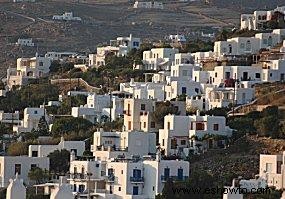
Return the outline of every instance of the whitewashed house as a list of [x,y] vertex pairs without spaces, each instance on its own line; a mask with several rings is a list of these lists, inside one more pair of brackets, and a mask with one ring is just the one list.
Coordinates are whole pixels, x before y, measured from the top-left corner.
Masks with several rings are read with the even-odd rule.
[[284,165],[285,161],[285,152],[281,153],[283,154],[274,155],[264,154],[260,154],[260,161],[259,172],[259,176],[264,176],[265,180],[266,180],[269,187],[274,187],[278,190],[283,189],[285,188],[284,178],[285,179]]
[[56,145],[29,145],[29,149],[28,156],[31,157],[47,157],[48,155],[56,150],[62,150],[64,149],[69,151],[69,152],[73,151],[76,156],[82,156],[85,150],[85,142],[83,141],[65,141],[63,137],[62,137],[60,142]]
[[2,123],[15,124],[19,124],[20,122],[19,115],[19,111],[15,111],[14,113],[5,113],[4,111],[0,111],[0,122]]
[[70,156],[70,165],[69,174],[67,180],[69,184],[72,188],[72,192],[77,195],[80,194],[80,197],[87,197],[87,193],[95,193],[104,192],[105,186],[106,166],[106,162],[104,162],[93,159],[87,158],[89,159],[76,159],[75,154],[72,152]]
[[91,151],[93,152],[93,156],[99,160],[106,161],[112,158],[115,158],[119,156],[130,157],[133,155],[144,156],[144,155],[153,154],[156,152],[156,134],[152,133],[146,133],[138,131],[110,132],[105,132],[101,130],[94,133],[93,141],[93,145],[91,147]]
[[18,133],[27,132],[31,132],[33,128],[34,129],[36,130],[38,127],[39,122],[41,118],[45,118],[46,122],[49,123],[49,117],[44,107],[39,107],[41,108],[25,108],[24,111],[24,117],[20,124],[15,126],[13,126],[13,131],[17,132]]
[[107,55],[125,56],[133,49],[139,49],[141,44],[141,40],[142,39],[133,37],[131,33],[129,37],[119,37],[115,40],[110,40],[110,45],[101,47],[97,47],[97,53],[95,54],[89,54],[89,67],[97,67],[105,65],[105,60]]
[[[157,106],[163,102],[157,102],[156,100],[148,99],[139,99],[131,98],[129,99],[125,99],[124,102],[124,126],[125,130],[130,131],[134,130],[138,131],[151,132],[157,132],[159,127],[157,123],[153,119],[152,115],[155,111]],[[186,113],[185,102],[181,101],[169,101],[170,105],[177,109],[178,113],[181,115],[186,115]]]
[[277,7],[277,8],[273,10],[263,11],[254,11],[254,13],[252,14],[242,14],[241,17],[241,24],[240,29],[257,30],[264,29],[265,27],[265,23],[271,20],[273,15],[277,11],[282,13],[285,14],[285,6],[280,6],[282,7]]
[[174,35],[169,35],[167,38],[167,40],[169,40],[174,43],[182,43],[186,42],[186,39],[184,35],[180,34],[176,34]]
[[9,180],[15,178],[15,177],[17,173],[19,178],[23,179],[24,183],[29,184],[29,181],[28,174],[30,170],[37,167],[43,169],[49,170],[49,158],[47,157],[38,157],[18,156],[0,156],[0,187],[7,187],[9,184]]
[[143,60],[144,68],[147,70],[170,70],[170,67],[173,63],[175,59],[175,54],[179,52],[178,49],[170,48],[154,48],[146,52],[145,50],[143,53]]
[[112,194],[113,198],[123,199],[124,198],[132,198],[136,197],[141,199],[146,198],[154,199],[156,195],[161,194],[165,184],[168,179],[172,179],[174,181],[183,181],[189,178],[189,162],[185,161],[171,160],[161,160],[158,153],[156,158],[144,158],[143,160],[133,159],[117,159],[107,164],[107,169],[108,179],[107,183],[106,188],[107,193]]
[[10,89],[14,86],[19,86],[26,85],[30,79],[35,79],[46,76],[48,75],[50,66],[52,61],[48,58],[42,57],[35,56],[37,57],[29,58],[18,58],[17,61],[17,67],[15,68],[8,68],[7,71],[7,85]]
[[32,40],[32,38],[24,39],[20,39],[20,37],[16,43],[16,45],[23,46],[34,47],[35,45]]
[[[166,156],[173,155],[178,155],[187,156],[189,152],[189,149],[196,150],[196,146],[195,145],[199,143],[194,137],[201,139],[207,135],[215,135],[226,136],[230,137],[232,134],[232,130],[226,125],[226,121],[225,117],[219,116],[200,116],[200,112],[197,110],[197,115],[187,116],[167,115],[164,119],[164,125],[163,129],[159,129],[159,143],[161,148]],[[207,146],[204,148],[211,148],[211,146]]]
[[81,21],[83,20],[79,17],[74,17],[72,12],[65,12],[64,14],[60,15],[54,15],[52,19],[54,20],[65,21]]
[[75,52],[47,52],[45,55],[46,58],[50,58],[49,59],[54,61],[55,60],[65,60],[69,58],[77,55],[77,53]]
[[135,1],[134,6],[133,4],[133,8],[138,9],[163,9],[164,7],[162,2],[154,1]]

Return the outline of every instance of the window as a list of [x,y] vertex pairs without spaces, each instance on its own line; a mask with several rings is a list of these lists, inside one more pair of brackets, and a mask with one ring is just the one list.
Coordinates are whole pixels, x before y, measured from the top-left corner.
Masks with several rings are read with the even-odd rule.
[[38,157],[38,151],[32,151],[32,157]]
[[281,169],[282,161],[277,161],[277,174],[281,174]]
[[251,42],[248,40],[246,43],[246,51],[251,51]]
[[155,122],[151,122],[151,128],[155,128]]
[[217,77],[217,71],[215,74],[215,77]]
[[260,78],[261,76],[261,74],[259,73],[255,73],[255,78]]
[[145,104],[141,104],[141,110],[145,110]]
[[21,175],[21,164],[15,164],[15,170],[14,174],[16,175],[18,172],[18,175]]
[[153,185],[153,191],[155,191],[155,187]]
[[266,170],[265,171],[269,173],[273,172],[272,171],[272,163],[266,163]]
[[204,123],[202,122],[197,122],[196,125],[196,130],[204,130]]
[[123,170],[121,170],[121,174],[123,174]]
[[183,70],[182,72],[182,76],[187,76],[187,70]]
[[120,188],[119,186],[118,191],[121,191],[121,187]]
[[128,130],[131,130],[131,126],[132,124],[130,120],[128,123]]
[[99,166],[98,162],[96,165],[97,169]]
[[181,140],[181,145],[186,145],[186,140]]
[[43,66],[43,62],[39,62],[39,66]]
[[240,43],[240,48],[243,49],[245,48],[245,44],[244,43]]
[[187,88],[186,87],[182,87],[182,94],[186,94],[187,92]]
[[218,131],[219,129],[219,124],[214,124],[213,129],[214,131]]
[[31,170],[35,170],[33,169],[37,168],[37,164],[31,164]]
[[272,73],[270,73],[270,77],[272,77]]
[[171,139],[171,149],[177,149],[177,141],[174,137],[174,139]]
[[162,146],[164,146],[164,139],[162,139]]
[[144,122],[144,128],[146,128],[146,122]]
[[170,127],[170,122],[167,122],[167,128],[169,131]]
[[35,109],[34,114],[38,114],[38,110],[37,112]]

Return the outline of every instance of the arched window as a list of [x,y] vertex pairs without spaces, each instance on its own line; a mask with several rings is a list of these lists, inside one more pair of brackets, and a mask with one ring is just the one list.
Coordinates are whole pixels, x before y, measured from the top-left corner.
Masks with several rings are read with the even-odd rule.
[[249,39],[246,43],[246,51],[251,51],[251,43]]

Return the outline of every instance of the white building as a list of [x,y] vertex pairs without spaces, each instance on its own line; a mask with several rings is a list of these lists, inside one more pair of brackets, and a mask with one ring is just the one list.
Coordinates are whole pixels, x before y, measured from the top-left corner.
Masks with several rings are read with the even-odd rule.
[[15,124],[19,124],[20,122],[19,115],[19,111],[15,111],[14,113],[5,113],[4,111],[0,111],[0,122],[2,123]]
[[275,155],[261,154],[260,157],[260,163],[259,172],[259,176],[265,176],[265,178],[269,187],[277,187],[275,188],[279,190],[285,188],[285,172],[284,168],[285,158],[285,152],[281,153],[283,154]]
[[93,123],[105,121],[103,117],[108,117],[110,120],[110,111],[111,113],[111,117],[112,121],[117,120],[117,119],[122,117],[123,113],[124,99],[120,98],[116,96],[108,95],[98,95],[94,93],[88,95],[87,99],[87,103],[83,106],[77,107],[72,107],[72,116],[75,117],[81,117],[88,120]]
[[[154,120],[152,116],[155,111],[157,105],[158,107],[161,102],[156,102],[156,100],[148,99],[139,99],[132,98],[128,99],[124,99],[124,126],[125,130],[130,131],[134,130],[138,131],[151,132],[157,132],[160,127],[159,126]],[[181,101],[168,101],[168,102],[170,107],[174,107],[180,115],[186,115],[186,113],[185,102]]]
[[182,43],[186,42],[186,39],[184,35],[180,34],[177,34],[173,35],[169,35],[167,38],[167,40],[170,40],[171,42],[178,43]]
[[75,52],[47,52],[45,55],[45,57],[50,59],[51,60],[65,60],[69,58],[77,55],[77,53]]
[[19,178],[23,179],[24,183],[29,184],[29,181],[28,174],[30,170],[37,167],[43,169],[49,170],[49,158],[47,157],[38,157],[18,156],[0,156],[0,187],[7,187],[9,184],[9,180],[15,178],[16,174],[18,174]]
[[237,37],[229,39],[226,40],[228,41],[219,41],[215,42],[214,48],[214,52],[216,57],[220,57],[224,55],[244,55],[255,54],[259,52],[259,50],[264,49],[269,49],[275,46],[281,42],[283,41],[280,39],[284,37],[284,31],[281,30],[283,29],[275,29],[277,30],[273,30],[273,32],[269,33],[259,33],[254,35],[256,36],[252,37]]
[[56,145],[29,145],[29,157],[47,157],[48,155],[56,150],[62,150],[64,149],[69,151],[69,152],[73,151],[77,156],[82,156],[84,151],[85,151],[85,142],[83,141],[65,141],[63,137],[62,137],[60,142]]
[[152,1],[135,1],[134,6],[132,6],[136,9],[142,8],[143,9],[163,9],[164,7],[162,2]]
[[20,37],[16,43],[16,45],[23,46],[34,47],[35,45],[32,40],[32,38],[24,39],[20,39]]
[[120,83],[120,90],[121,92],[125,92],[138,99],[155,99],[159,101],[164,101],[165,99],[165,93],[164,88],[166,84],[163,82],[134,82],[134,80],[132,77],[130,82],[122,83]]
[[18,174],[16,174],[16,178],[14,179],[10,179],[10,183],[7,188],[6,197],[6,199],[26,199],[26,188],[23,184],[23,182],[19,179],[18,178]]
[[[189,152],[189,149],[196,150],[197,139],[191,139],[195,137],[201,139],[207,135],[215,135],[226,136],[230,137],[232,134],[232,130],[226,125],[226,121],[225,117],[219,116],[201,116],[198,110],[197,115],[187,116],[167,115],[164,119],[164,125],[163,129],[159,129],[159,143],[161,148],[167,156],[176,154],[177,155],[187,156]],[[212,143],[209,143],[209,146],[202,146],[206,148],[211,148]]]
[[93,193],[104,192],[105,186],[106,166],[106,162],[99,161],[94,159],[78,160],[76,159],[74,154],[72,153],[71,152],[70,161],[70,166],[69,173],[70,173],[67,180],[69,184],[70,186],[71,184],[73,194],[77,195],[80,194],[80,197],[86,197],[89,191],[89,193]]
[[282,13],[285,14],[285,6],[280,6],[282,7],[277,7],[277,8],[273,10],[263,11],[256,11],[252,14],[242,14],[241,17],[241,29],[256,30],[264,29],[265,27],[265,23],[271,20],[275,12],[277,11]]
[[35,56],[37,57],[29,58],[18,58],[17,61],[17,67],[15,68],[8,68],[7,71],[7,84],[10,89],[14,86],[19,86],[26,85],[30,79],[35,79],[46,76],[48,75],[50,66],[51,64],[51,60],[47,58],[43,57],[41,57]]
[[97,47],[97,53],[95,54],[89,54],[89,67],[97,67],[105,65],[105,60],[106,56],[111,54],[118,56],[125,56],[133,49],[139,49],[141,44],[141,42],[140,38],[136,38],[132,36],[132,34],[131,33],[129,37],[119,37],[115,40],[110,40],[110,45],[101,47]]
[[54,20],[67,21],[79,21],[83,20],[79,17],[74,17],[72,12],[65,12],[64,14],[60,15],[54,15],[52,19]]
[[130,159],[118,159],[107,164],[107,169],[108,179],[106,189],[107,193],[113,194],[113,198],[121,199],[126,198],[132,198],[136,197],[141,199],[146,198],[154,199],[156,195],[162,193],[163,188],[167,180],[171,178],[174,181],[182,181],[186,180],[189,176],[189,162],[185,161],[171,160],[161,160],[158,156],[156,159],[146,158],[142,160]]
[[93,152],[93,156],[95,156],[98,160],[102,160],[106,161],[112,158],[115,158],[119,156],[130,157],[133,155],[137,155],[142,156],[150,154],[154,154],[156,151],[156,135],[153,133],[146,133],[137,131],[113,132],[107,132],[99,131],[94,133],[93,141],[93,145],[90,150]]
[[16,133],[27,132],[31,132],[33,128],[34,129],[37,129],[38,127],[39,122],[41,118],[45,118],[45,119],[47,123],[49,122],[49,118],[47,113],[44,107],[39,107],[41,108],[25,108],[24,111],[24,117],[20,124],[15,126],[13,126],[13,131],[18,132]]
[[170,48],[154,48],[146,52],[145,50],[143,53],[143,60],[144,68],[147,70],[170,70],[170,67],[173,63],[175,59],[175,54],[179,53],[178,49]]

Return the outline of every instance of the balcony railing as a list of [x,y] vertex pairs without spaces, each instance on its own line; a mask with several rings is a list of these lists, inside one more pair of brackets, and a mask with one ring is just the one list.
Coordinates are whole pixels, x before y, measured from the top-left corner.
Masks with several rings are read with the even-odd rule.
[[108,175],[107,177],[107,181],[110,182],[114,182],[115,180],[115,176],[113,175]]
[[142,177],[130,177],[130,181],[133,182],[137,183],[142,182],[144,182],[144,178]]
[[180,177],[176,176],[163,176],[162,174],[161,179],[161,181],[164,182],[168,181],[166,180],[179,181],[184,181],[188,179],[188,176],[184,176]]

